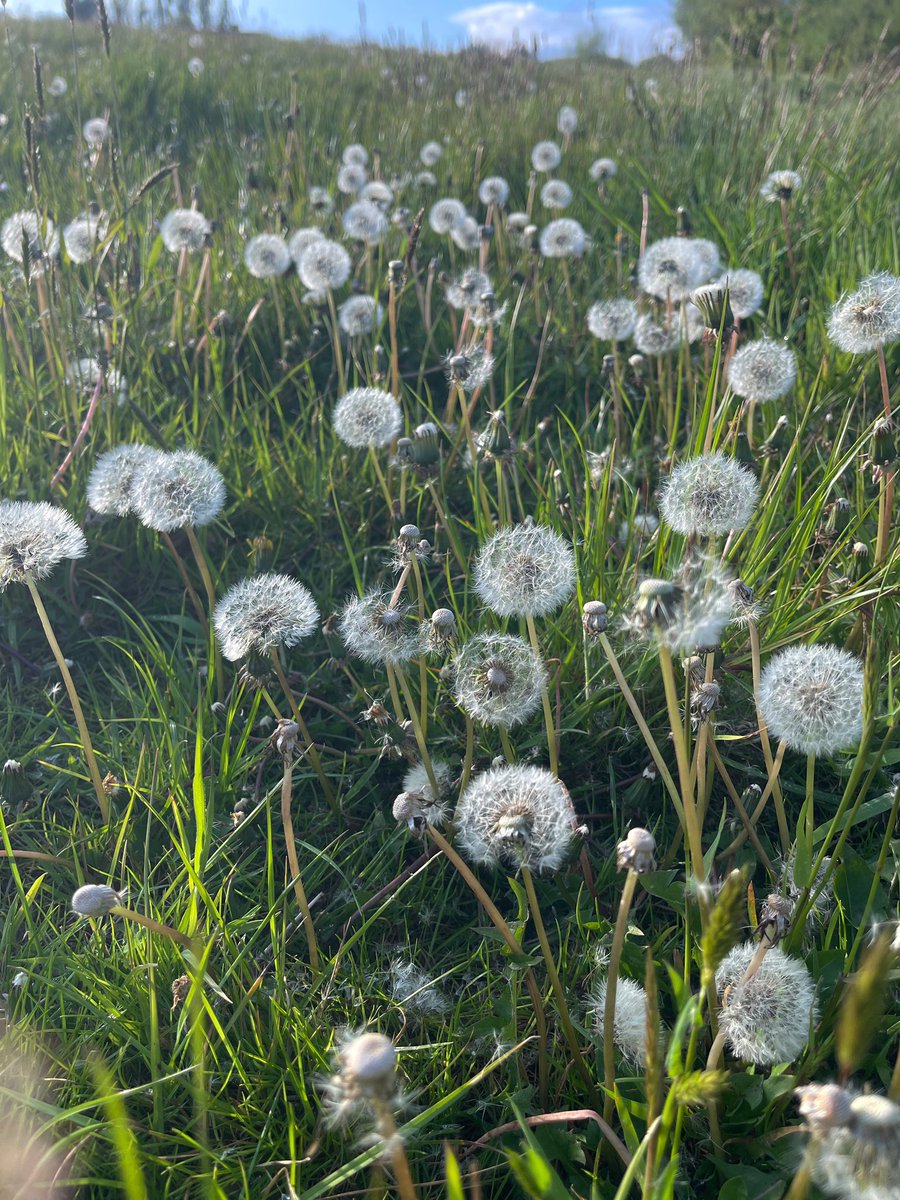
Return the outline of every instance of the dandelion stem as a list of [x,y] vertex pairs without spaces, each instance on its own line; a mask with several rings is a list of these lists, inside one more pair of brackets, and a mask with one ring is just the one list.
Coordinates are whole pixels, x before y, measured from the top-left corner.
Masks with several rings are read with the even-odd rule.
[[179,553],[168,533],[160,530],[160,536],[172,555],[188,596],[205,636],[209,637],[209,622],[198,595],[188,573],[182,557]]
[[883,344],[879,344],[877,348],[877,357],[878,361],[883,405],[885,418],[889,421],[892,419],[892,413],[889,383]]
[[604,1013],[603,1041],[604,1075],[604,1119],[609,1122],[613,1114],[616,1087],[614,1025],[616,995],[619,969],[629,914],[633,899],[638,877],[635,871],[629,867],[626,877],[620,901],[611,949],[607,980]]
[[[208,608],[210,617],[216,608],[216,591],[205,555],[201,547],[195,531],[190,524],[186,524],[183,528],[202,578],[207,597]],[[223,703],[225,696],[224,679],[224,669],[220,650],[217,643],[210,632],[207,623],[207,629],[212,651],[217,687],[218,700]]]
[[318,751],[290,685],[281,663],[277,648],[273,647],[271,654],[271,660],[282,691],[288,702],[294,720],[298,726],[304,741],[304,749],[322,786],[327,801],[332,810],[336,812],[336,796],[330,781],[325,774]]
[[[751,669],[757,718],[763,755],[769,778],[773,777],[774,763],[767,727],[762,715],[758,700],[761,670],[761,661],[759,633],[755,622],[751,621],[747,624],[751,648]],[[783,854],[787,855],[790,847],[790,836],[787,824],[783,795],[777,772],[774,772],[773,794]]]
[[693,874],[700,883],[705,879],[705,867],[703,857],[701,833],[698,822],[691,780],[691,773],[687,753],[671,654],[666,646],[659,644],[658,650],[661,672],[663,679],[668,715],[676,752],[683,808],[685,832],[688,840]]
[[722,758],[714,738],[710,742],[713,760],[740,818],[761,862],[772,879],[777,878],[777,873],[762,844],[738,793]]
[[397,1134],[397,1126],[388,1106],[383,1101],[373,1100],[373,1108],[376,1114],[378,1131],[385,1143],[387,1150],[387,1157],[393,1170],[397,1191],[402,1200],[417,1200],[417,1194],[413,1181],[405,1148],[401,1139]]
[[[758,822],[769,796],[772,792],[782,765],[787,746],[782,740],[779,745],[764,789],[750,818],[751,825],[755,826]],[[744,842],[748,835],[746,829],[734,839],[730,845],[717,856],[720,860],[724,860],[734,853]]]
[[180,944],[190,948],[194,946],[195,939],[167,925],[158,922],[153,919],[124,906],[118,905],[109,910],[112,914],[123,917],[152,931],[167,937]]
[[327,301],[331,318],[333,347],[338,380],[338,387],[339,395],[343,395],[346,390],[346,381],[341,344],[339,323],[332,290],[328,288],[327,293]]
[[656,1138],[663,1120],[662,1113],[651,1122],[626,1169],[613,1200],[624,1200],[636,1178],[638,1168],[643,1158]]
[[[546,679],[542,684],[542,702],[546,731],[550,770],[554,776],[558,776],[558,757],[557,734]],[[535,624],[533,616],[529,613],[525,617],[526,624],[532,647],[536,655],[543,661]]]
[[393,670],[405,700],[407,709],[413,728],[421,759],[426,771],[435,801],[440,797],[440,790],[437,783],[430,754],[427,747],[424,731],[417,710],[416,703],[403,669],[398,665],[392,668],[390,664],[386,664],[389,672]]
[[104,824],[108,825],[110,818],[109,801],[103,785],[86,721],[70,670],[55,635],[47,613],[37,588],[31,575],[26,573],[25,580],[28,587],[45,635],[62,677],[73,711],[78,729],[85,758],[94,788]]
[[286,850],[294,893],[297,904],[303,916],[303,926],[308,946],[311,971],[318,975],[320,968],[319,954],[313,920],[302,879],[294,832],[291,809],[292,803],[292,753],[289,751],[284,754],[284,765],[281,792],[281,815],[286,844]]

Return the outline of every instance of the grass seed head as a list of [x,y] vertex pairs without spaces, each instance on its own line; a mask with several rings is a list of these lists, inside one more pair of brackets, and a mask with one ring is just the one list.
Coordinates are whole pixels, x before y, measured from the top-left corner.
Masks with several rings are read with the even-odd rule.
[[832,645],[804,645],[785,648],[772,658],[762,672],[758,697],[761,713],[771,734],[787,743],[789,748],[805,754],[826,755],[857,746],[862,730],[863,685],[863,665],[855,655]]
[[28,576],[38,580],[46,578],[60,561],[82,558],[87,552],[87,542],[81,529],[66,512],[46,502],[35,502],[2,500],[0,504],[0,592],[11,583],[25,583]]
[[453,661],[452,668],[455,701],[469,716],[483,724],[511,728],[527,719],[539,706],[546,677],[544,665],[529,643],[514,635],[488,633],[477,635],[462,645]]
[[571,804],[567,791],[555,776],[543,768],[517,765],[494,768],[475,777],[461,797],[456,812],[457,842],[464,855],[475,862],[496,865],[503,862],[515,867],[523,865],[534,871],[556,871],[565,859],[575,836]]

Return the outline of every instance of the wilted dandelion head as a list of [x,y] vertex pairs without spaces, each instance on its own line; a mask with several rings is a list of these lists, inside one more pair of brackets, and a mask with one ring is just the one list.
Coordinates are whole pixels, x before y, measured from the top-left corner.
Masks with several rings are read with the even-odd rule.
[[788,170],[782,170],[771,173],[760,187],[760,196],[765,202],[772,203],[791,200],[794,194],[802,185],[802,177],[796,172]]
[[346,163],[339,169],[336,180],[338,190],[345,195],[357,195],[368,179],[368,173],[363,165],[356,163]]
[[785,742],[789,748],[806,754],[827,755],[857,746],[862,730],[863,678],[862,662],[854,655],[830,644],[787,647],[775,655],[763,670],[760,680],[758,699],[763,718],[771,734]]
[[453,661],[454,695],[457,703],[469,716],[485,725],[495,725],[510,728],[527,719],[539,706],[546,677],[544,665],[529,643],[514,635],[488,633],[475,636],[462,645]]
[[292,264],[291,252],[283,238],[274,234],[261,234],[254,237],[245,245],[243,257],[246,266],[251,275],[257,278],[277,277],[283,275]]
[[873,1094],[856,1095],[833,1084],[811,1085],[795,1089],[800,1099],[800,1112],[806,1118],[812,1138],[812,1178],[825,1194],[844,1200],[895,1200],[900,1194],[900,1106],[884,1096]]
[[160,225],[160,233],[166,249],[173,253],[184,251],[192,253],[202,250],[206,245],[212,231],[210,223],[202,213],[193,209],[177,208],[168,213],[163,219]]
[[473,308],[479,301],[482,295],[492,290],[491,279],[484,273],[474,268],[467,268],[462,275],[448,286],[446,294],[447,302],[456,310]]
[[578,124],[578,114],[572,106],[564,105],[559,110],[557,116],[557,130],[565,135],[570,135],[576,131]]
[[46,502],[32,502],[2,500],[0,504],[0,592],[11,583],[25,583],[28,577],[38,580],[46,578],[60,561],[82,558],[87,552],[87,544],[81,529],[66,512]]
[[463,854],[473,862],[494,865],[503,862],[515,867],[524,866],[533,871],[555,871],[562,864],[573,842],[575,831],[571,802],[564,786],[552,773],[540,767],[516,765],[495,768],[476,776],[461,797],[455,815],[458,845]]
[[450,231],[450,238],[461,251],[472,251],[478,249],[481,242],[481,228],[478,223],[473,217],[466,215],[457,222]]
[[866,353],[900,339],[900,278],[885,271],[863,278],[856,291],[842,298],[833,307],[828,326],[828,336],[840,350],[854,354]]
[[746,319],[755,313],[761,306],[764,295],[764,287],[761,275],[751,270],[742,268],[726,271],[717,282],[719,287],[724,291],[727,287],[728,299],[733,315],[739,319]]
[[693,654],[697,649],[717,646],[732,614],[732,600],[727,577],[720,567],[712,560],[694,559],[685,562],[674,580],[650,578],[642,581],[639,585],[629,623],[630,628],[638,635],[654,637],[671,652]]
[[435,202],[430,209],[428,217],[429,223],[434,232],[443,235],[449,234],[458,221],[467,215],[465,205],[460,201],[451,197],[445,197]]
[[[445,805],[452,793],[454,780],[453,768],[446,761],[433,757],[431,763],[438,791],[436,796],[425,767],[421,762],[408,768],[403,780],[403,788],[405,792],[423,796],[428,805]],[[438,823],[432,819],[433,825]]]
[[561,258],[580,257],[588,247],[588,238],[583,228],[578,221],[570,218],[560,218],[551,222],[540,231],[539,246],[541,254],[548,258]]
[[509,195],[509,185],[503,177],[497,176],[491,176],[482,180],[479,186],[479,199],[485,206],[492,205],[501,206],[507,203]]
[[241,581],[227,590],[215,607],[213,622],[224,656],[230,661],[238,661],[252,652],[267,656],[275,647],[292,647],[311,634],[319,621],[319,612],[312,594],[302,583],[285,574],[262,573]]
[[403,416],[399,403],[393,395],[379,388],[362,387],[351,390],[339,399],[334,409],[332,421],[335,434],[348,446],[359,449],[389,445],[400,433],[403,427]]
[[637,318],[634,333],[634,342],[640,352],[646,355],[656,356],[675,350],[679,345],[681,338],[678,318],[658,320],[647,312]]
[[397,1053],[390,1039],[379,1033],[365,1032],[357,1035],[345,1034],[339,1040],[335,1060],[335,1073],[324,1085],[325,1111],[330,1124],[344,1124],[362,1117],[371,1116],[384,1108],[394,1110],[404,1106],[397,1075]]
[[565,181],[554,179],[546,182],[542,187],[540,193],[541,204],[546,208],[559,210],[567,208],[572,202],[573,195],[571,187]]
[[482,343],[477,343],[463,349],[460,353],[451,355],[445,361],[445,368],[449,381],[459,384],[466,392],[470,394],[485,386],[491,379],[494,368],[494,356],[487,351]]
[[724,534],[745,528],[753,516],[759,497],[759,484],[752,472],[731,457],[717,451],[689,458],[675,467],[663,483],[660,492],[660,510],[662,517],[674,531],[685,535],[703,535]]
[[750,401],[763,402],[775,400],[790,391],[796,379],[796,361],[792,350],[785,345],[766,339],[750,342],[737,351],[731,361],[728,372],[728,383],[735,394]]
[[311,242],[303,251],[298,261],[297,269],[301,280],[306,287],[316,291],[328,291],[341,287],[348,279],[352,265],[349,254],[343,246],[336,242],[324,238],[320,238]]
[[443,150],[442,146],[436,141],[432,140],[424,144],[420,151],[419,157],[422,164],[427,167],[432,167],[436,165],[442,156]]
[[147,461],[136,476],[133,485],[134,509],[143,525],[161,532],[171,532],[185,526],[202,527],[214,520],[223,509],[226,495],[224,480],[217,467],[207,459],[193,451],[183,450],[170,453],[158,453]]
[[135,481],[147,464],[161,452],[155,448],[144,444],[123,444],[107,451],[99,456],[90,475],[87,488],[87,500],[90,507],[95,513],[103,515],[124,516],[134,510],[133,490]]
[[77,915],[92,918],[97,918],[107,915],[122,902],[121,894],[108,885],[84,885],[75,891],[71,899],[71,908]]
[[729,1049],[741,1061],[763,1066],[792,1062],[802,1053],[817,1013],[814,984],[806,966],[798,960],[788,956],[778,947],[768,950],[755,974],[745,982],[741,981],[757,949],[751,941],[731,949],[716,972],[716,987],[720,1002],[719,1024]]
[[626,340],[634,333],[637,320],[637,311],[633,302],[623,298],[595,302],[587,311],[587,325],[590,332],[595,338],[616,342]]
[[617,174],[617,165],[615,161],[609,158],[597,158],[591,165],[589,169],[589,176],[594,182],[601,183]]
[[376,245],[383,239],[389,228],[389,222],[381,208],[371,201],[362,199],[347,208],[342,217],[342,223],[347,236],[368,245]]
[[[647,1019],[645,989],[631,979],[619,976],[616,987],[613,1022],[613,1038],[620,1057],[633,1068],[643,1068],[645,1060]],[[604,1035],[607,994],[607,979],[603,978],[598,982],[591,995],[589,1006],[595,1033],[602,1041]]]
[[523,524],[500,530],[484,544],[475,560],[473,578],[475,589],[480,599],[499,616],[542,616],[556,611],[572,592],[575,585],[575,563],[571,543],[547,526]]
[[369,334],[380,325],[383,314],[382,306],[371,296],[355,294],[342,303],[338,310],[338,319],[341,330],[349,337],[360,337]]
[[421,633],[418,622],[411,619],[409,607],[403,603],[391,606],[389,596],[379,590],[370,590],[362,598],[352,597],[344,606],[339,617],[338,628],[349,653],[367,662],[401,664],[419,655],[422,647]]
[[84,123],[82,131],[84,139],[89,147],[96,148],[102,145],[107,139],[109,132],[109,125],[107,120],[101,117],[90,118]]
[[553,141],[542,141],[535,144],[531,153],[531,162],[534,170],[542,173],[554,170],[559,166],[562,157],[560,147]]
[[97,251],[98,245],[106,236],[108,218],[104,212],[83,214],[63,228],[63,240],[70,259],[77,264],[88,262]]
[[709,278],[708,262],[691,238],[667,237],[648,246],[638,265],[638,278],[641,289],[648,294],[664,300],[668,297],[675,302],[689,298],[691,291]]
[[4,221],[0,230],[0,243],[9,257],[21,264],[25,256],[24,248],[27,243],[29,257],[32,263],[39,263],[42,259],[55,257],[59,249],[59,235],[52,220],[37,212],[25,210],[14,213]]

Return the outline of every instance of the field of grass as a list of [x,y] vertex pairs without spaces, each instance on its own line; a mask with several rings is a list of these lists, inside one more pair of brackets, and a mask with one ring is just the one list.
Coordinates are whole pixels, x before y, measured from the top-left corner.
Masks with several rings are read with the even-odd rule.
[[[0,219],[37,211],[44,239],[96,205],[101,235],[84,262],[38,255],[11,232],[0,255],[0,501],[49,502],[74,518],[88,546],[46,574],[28,569],[8,505],[0,511],[0,695],[3,769],[0,778],[0,1191],[5,1196],[243,1197],[412,1196],[765,1199],[899,1195],[897,959],[898,671],[896,431],[882,420],[898,387],[896,344],[852,356],[828,339],[831,308],[869,274],[899,271],[896,67],[877,59],[844,79],[684,64],[427,55],[416,50],[113,30],[107,53],[99,29],[4,19],[0,52]],[[201,454],[220,471],[225,497],[205,521],[159,533],[136,515],[102,516],[88,508],[88,483],[102,453],[129,443]],[[757,312],[687,341],[679,297],[653,300],[637,284],[640,247],[680,233],[715,243],[725,268],[758,271],[765,291]],[[761,722],[753,682],[780,651],[820,643],[854,655],[847,677],[829,681],[850,732],[835,751],[808,755]],[[209,613],[230,587],[261,571],[288,574],[308,587],[320,614],[298,644],[230,662]],[[660,487],[680,463],[715,450],[743,465],[759,497],[739,529],[677,533],[660,515]],[[243,260],[249,239],[309,227],[350,250],[351,279],[311,302],[297,271],[256,279]],[[510,764],[538,767],[542,807],[568,793],[576,819],[543,855],[527,795],[484,834],[499,862],[479,862],[459,792],[491,802],[504,776],[480,777]],[[477,707],[460,679],[475,636],[522,637],[545,672],[513,726],[494,724],[500,651]],[[337,177],[348,145],[365,147],[368,175],[393,187],[385,236],[368,246],[345,235]],[[356,386],[393,392],[410,442],[354,449],[335,433],[335,403]],[[793,351],[797,378],[779,399],[747,405],[728,385],[734,351],[767,337]],[[340,636],[346,603],[380,588],[389,621],[432,632],[408,653],[359,655]],[[655,355],[591,336],[589,306],[619,296],[674,327],[673,347]],[[886,1097],[877,1130],[858,1116],[831,1132],[798,1109],[794,1088],[833,1082]],[[499,531],[528,521],[555,532],[527,579],[481,570],[478,552]],[[481,181],[505,178],[510,198],[471,251],[430,227],[431,205],[454,196],[482,223]],[[702,641],[676,631],[738,578],[753,592],[750,610]],[[549,211],[530,177],[532,146],[556,140],[572,204]],[[178,206],[203,212],[212,230],[196,253],[170,253],[159,225]],[[578,220],[588,243],[570,259],[542,255],[540,233],[557,216]],[[354,291],[378,298],[374,329],[351,338],[337,330],[337,312]],[[617,870],[617,844],[636,826],[655,836],[655,870]],[[396,1046],[397,1074],[357,1071],[362,1031],[385,1034]],[[122,909],[92,918],[72,912],[72,894],[85,883],[115,888]],[[454,308],[453,284],[481,262],[495,299]],[[730,948],[757,937],[757,969],[715,982]],[[800,173],[791,198],[766,204],[759,189],[773,170]],[[725,1033],[743,1020],[747,1038],[794,1046],[756,1061]],[[417,764],[419,820],[394,819],[394,802]],[[540,594],[506,610],[490,597],[535,579]],[[494,363],[474,392],[462,378],[488,351]],[[81,129],[97,116],[108,122],[105,140],[90,146]],[[529,208],[535,230],[520,236],[506,215]],[[618,170],[599,187],[588,171],[601,156]],[[429,141],[441,150],[428,183],[419,153]],[[448,787],[439,816],[423,767]],[[561,105],[579,115],[571,137],[556,130]],[[437,638],[436,609],[453,613],[451,640]],[[617,977],[615,1023],[598,989]],[[314,208],[309,188],[326,189],[334,211]],[[558,603],[540,580],[558,566]],[[773,991],[750,996],[769,970]]]

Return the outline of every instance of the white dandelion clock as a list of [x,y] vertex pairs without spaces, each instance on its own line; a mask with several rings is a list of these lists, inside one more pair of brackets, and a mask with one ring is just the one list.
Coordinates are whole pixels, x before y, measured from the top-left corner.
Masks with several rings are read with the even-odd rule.
[[447,287],[446,298],[451,307],[458,310],[471,309],[477,305],[483,295],[492,291],[491,279],[484,273],[473,268],[468,268],[461,276]]
[[342,217],[342,224],[348,237],[371,246],[379,244],[383,239],[389,228],[389,221],[380,207],[372,201],[361,199],[347,208]]
[[418,763],[408,769],[403,780],[403,792],[422,795],[430,806],[447,801],[453,791],[454,775],[453,768],[446,761],[432,757],[432,767],[438,791],[436,796],[427,770],[422,763]]
[[509,197],[509,185],[503,177],[497,176],[490,176],[482,180],[479,186],[479,200],[486,206],[495,206],[499,207],[505,205]]
[[454,697],[459,707],[471,717],[485,725],[496,725],[509,729],[527,719],[539,707],[546,678],[544,665],[529,643],[514,635],[494,634],[480,634],[463,644],[452,663]]
[[89,119],[83,124],[82,133],[85,141],[90,148],[96,149],[103,145],[109,136],[109,122],[103,117],[94,117]]
[[555,170],[559,165],[562,157],[560,147],[553,141],[540,141],[533,147],[531,155],[531,162],[535,171],[545,173]]
[[727,286],[729,303],[734,316],[742,320],[748,318],[758,311],[762,303],[764,295],[764,287],[762,279],[758,273],[748,269],[742,268],[728,271],[718,279],[718,286],[723,292]]
[[496,768],[474,777],[461,797],[455,815],[458,845],[463,854],[473,862],[494,865],[503,863],[537,872],[558,870],[567,856],[575,838],[575,822],[568,792],[558,778],[543,768],[516,765]]
[[68,85],[65,79],[60,76],[54,76],[51,80],[47,87],[48,94],[55,98],[60,98],[66,94],[68,90]]
[[115,516],[125,516],[134,510],[133,488],[135,481],[148,463],[161,453],[156,448],[143,444],[123,444],[107,451],[99,456],[90,475],[87,488],[87,500],[91,510],[97,514]]
[[637,348],[643,355],[656,356],[671,352],[678,348],[681,339],[680,326],[677,318],[672,320],[665,319],[657,320],[652,314],[646,313],[638,317],[634,331],[634,341]]
[[709,239],[694,238],[689,240],[693,250],[697,257],[702,277],[702,282],[706,282],[719,274],[721,270],[721,257],[719,247]]
[[282,276],[292,265],[293,261],[287,244],[282,237],[274,234],[260,234],[248,241],[244,249],[243,260],[250,274],[256,278],[266,278]]
[[342,331],[350,338],[365,336],[372,333],[381,323],[383,316],[382,306],[371,296],[357,295],[348,298],[338,309],[338,322]]
[[732,1054],[743,1062],[766,1066],[795,1061],[802,1053],[817,1015],[814,983],[806,967],[802,962],[787,955],[777,946],[767,952],[755,973],[744,982],[743,977],[756,952],[756,945],[748,942],[732,949],[716,971],[716,987],[720,1002],[719,1027]]
[[[617,1050],[624,1061],[635,1068],[643,1068],[646,1054],[646,1030],[647,1026],[646,997],[645,989],[631,979],[619,976],[616,986],[613,1025],[613,1036]],[[604,1034],[605,1013],[607,994],[607,981],[604,977],[597,985],[592,994],[589,1006],[592,1014],[595,1031],[602,1041]]]
[[84,213],[64,227],[62,237],[70,260],[79,265],[89,261],[97,252],[99,245],[107,235],[108,219],[106,213]]
[[566,208],[571,204],[573,196],[571,187],[562,180],[554,179],[546,182],[541,188],[540,197],[542,205],[546,208],[556,210],[561,210]]
[[646,578],[639,584],[629,621],[630,629],[639,636],[652,637],[673,653],[694,654],[697,650],[717,646],[732,616],[733,600],[728,577],[714,561],[699,559],[686,562],[675,579]]
[[13,214],[5,220],[0,228],[0,244],[8,256],[21,265],[25,257],[25,247],[32,263],[38,263],[45,258],[54,258],[59,250],[59,235],[52,220],[37,211],[21,211]]
[[301,227],[292,233],[287,242],[288,251],[295,266],[299,266],[300,261],[304,253],[312,244],[325,240],[320,227]]
[[205,70],[205,62],[200,58],[195,56],[188,60],[187,67],[189,74],[195,79],[200,78]]
[[672,529],[687,536],[725,534],[745,528],[752,518],[759,498],[759,484],[752,472],[732,458],[720,452],[713,452],[689,459],[676,466],[661,487],[660,502],[661,516]]
[[697,249],[692,239],[675,237],[668,237],[651,244],[640,259],[638,265],[638,278],[641,289],[649,295],[665,300],[680,301],[689,298],[691,291],[708,278],[706,259]]
[[481,232],[477,220],[467,215],[454,225],[450,232],[451,239],[460,250],[471,252],[479,248],[481,241]]
[[728,383],[735,394],[749,401],[766,402],[780,398],[789,392],[796,381],[797,369],[794,354],[788,346],[766,339],[748,343],[736,352],[730,363],[728,373]]
[[435,166],[441,159],[443,152],[442,146],[437,141],[429,141],[423,145],[420,151],[419,158],[422,165],[429,168]]
[[435,202],[430,209],[428,217],[429,224],[435,233],[443,235],[449,235],[456,224],[467,216],[466,209],[462,202],[452,197],[446,197]]
[[771,173],[763,183],[760,189],[760,196],[766,203],[778,203],[782,201],[790,201],[795,193],[802,185],[802,176],[796,172],[789,170],[780,170]]
[[71,360],[66,375],[66,383],[74,387],[85,396],[91,395],[102,379],[109,393],[127,393],[127,386],[117,370],[109,365],[101,369],[100,363],[93,356]]
[[501,616],[543,616],[558,610],[575,588],[575,561],[571,543],[547,526],[523,524],[500,530],[483,545],[475,561],[473,576],[474,586],[479,598],[494,612]]
[[762,671],[758,695],[759,708],[770,733],[787,744],[788,748],[810,755],[828,755],[857,746],[861,735],[864,681],[862,663],[856,656],[834,645],[791,646],[776,654]]
[[87,544],[83,532],[68,513],[46,502],[32,502],[2,500],[0,504],[0,592],[11,583],[26,583],[28,579],[40,580],[49,576],[56,565],[65,560],[79,559],[87,553]]
[[143,525],[161,532],[170,532],[187,526],[198,528],[211,523],[223,510],[226,494],[224,481],[217,467],[207,459],[193,451],[185,450],[169,453],[160,453],[149,460],[135,478],[133,489],[135,510]]
[[339,399],[333,413],[332,423],[336,436],[347,445],[356,449],[387,446],[399,436],[403,427],[403,416],[399,403],[392,394],[377,388],[362,387],[353,389]]
[[345,165],[356,165],[364,168],[368,165],[369,159],[369,155],[367,149],[362,144],[356,143],[351,143],[342,150],[342,163]]
[[228,589],[218,602],[213,613],[213,624],[224,655],[229,661],[239,661],[254,652],[265,656],[278,647],[291,648],[314,632],[319,620],[319,610],[311,593],[302,583],[285,574],[263,573],[239,582]]
[[418,622],[412,619],[409,607],[402,603],[391,606],[389,596],[379,590],[371,590],[361,598],[353,597],[343,606],[338,623],[338,629],[349,653],[365,662],[374,663],[401,664],[419,656],[422,646],[422,638]]
[[314,291],[336,290],[348,280],[352,267],[350,256],[344,247],[338,243],[324,238],[320,238],[311,242],[303,251],[298,261],[297,269],[301,280],[306,287]]
[[627,340],[634,333],[638,316],[636,307],[633,302],[624,298],[596,302],[590,307],[587,314],[587,325],[590,333],[597,339],[618,342]]
[[[326,1117],[330,1124],[345,1124],[365,1118],[374,1118],[377,1129],[388,1114],[403,1107],[404,1102],[397,1075],[397,1052],[390,1039],[380,1033],[365,1032],[355,1035],[345,1034],[340,1037],[335,1064],[335,1074],[324,1082],[324,1100]],[[391,1127],[395,1130],[393,1119],[389,1117]]]
[[864,278],[855,291],[844,297],[833,307],[828,324],[828,337],[842,351],[853,354],[866,353],[897,341],[900,336],[900,278],[885,271]]
[[578,115],[576,110],[570,105],[563,105],[559,110],[557,114],[557,128],[559,132],[567,136],[571,136],[576,130],[578,126]]
[[841,1200],[896,1200],[900,1193],[900,1106],[884,1096],[875,1094],[856,1095],[833,1084],[811,1085],[795,1089],[800,1099],[800,1113],[805,1117],[812,1137],[813,1179],[826,1195]]
[[185,252],[195,253],[205,248],[212,232],[211,224],[201,212],[193,209],[176,208],[168,213],[163,219],[160,225],[160,233],[166,249],[173,253]]
[[592,181],[602,184],[607,180],[616,176],[618,172],[618,168],[616,162],[610,158],[599,158],[593,161],[589,169],[589,175]]
[[565,258],[580,257],[588,247],[588,238],[583,228],[578,221],[570,218],[560,218],[547,224],[540,233],[539,244],[541,254],[547,258]]
[[368,181],[368,174],[364,166],[357,163],[346,163],[339,169],[336,181],[338,190],[344,195],[356,196]]
[[390,186],[379,180],[367,182],[359,193],[359,201],[367,201],[377,207],[384,213],[388,212],[394,202],[394,194]]

